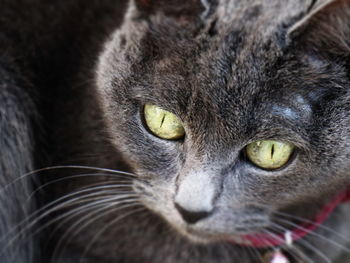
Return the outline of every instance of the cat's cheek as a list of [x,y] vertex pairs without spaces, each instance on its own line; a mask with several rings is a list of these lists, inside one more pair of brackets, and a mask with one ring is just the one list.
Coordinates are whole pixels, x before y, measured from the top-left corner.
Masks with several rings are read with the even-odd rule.
[[176,211],[173,200],[175,194],[174,189],[169,183],[157,181],[153,180],[154,181],[149,180],[148,182],[144,183],[145,182],[135,181],[133,183],[133,190],[139,197],[140,202],[147,208],[151,211],[156,214],[165,221],[169,223],[171,227],[175,227],[179,231],[185,233],[184,230],[186,227],[186,225],[181,218],[181,216]]

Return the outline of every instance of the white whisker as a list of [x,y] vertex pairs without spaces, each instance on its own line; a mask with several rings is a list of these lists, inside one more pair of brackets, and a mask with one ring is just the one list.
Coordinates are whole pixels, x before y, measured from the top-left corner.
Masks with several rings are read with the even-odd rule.
[[[80,207],[71,211],[67,212],[66,212],[64,216],[59,219],[61,219],[65,218],[60,224],[55,227],[59,230],[65,223],[73,218],[79,214],[83,213],[87,210],[91,208],[95,208],[95,206],[102,206],[103,204],[102,210],[116,205],[115,201],[120,201],[117,203],[118,205],[122,204],[134,202],[138,200],[139,199],[135,197],[126,199],[120,198],[122,200],[120,200],[115,197],[110,197],[112,198],[107,198],[96,201]],[[75,224],[79,225],[81,222],[85,221],[85,217],[83,217],[77,222]],[[89,214],[89,217],[94,214],[95,214],[95,210],[93,212]],[[107,204],[111,202],[114,202],[110,204]],[[97,211],[96,214],[98,213]]]
[[[314,263],[314,261],[309,257],[298,247],[294,245],[288,245],[287,244],[286,249],[291,255],[295,260],[302,262],[306,260],[306,261],[310,263]],[[284,233],[289,230],[283,227],[275,223],[272,226],[277,233]],[[273,236],[283,244],[286,241],[277,234],[270,231],[266,230],[266,234],[267,233]]]
[[[65,241],[66,245],[70,243],[73,237],[74,237],[81,231],[99,219],[102,218],[111,213],[130,207],[141,205],[140,203],[135,203],[136,199],[131,200],[127,199],[129,200],[123,200],[122,202],[118,202],[116,203],[109,200],[108,201],[109,204],[104,206],[89,213],[77,221],[70,227],[66,230],[64,235],[60,237],[60,238],[53,253],[53,257],[51,258],[58,259],[62,256],[59,255],[64,252],[64,247],[62,247],[62,243]],[[96,215],[94,214],[98,214],[100,215],[94,217],[82,225],[80,224],[90,217]],[[107,209],[111,209],[106,213],[99,214],[102,212]],[[80,227],[71,234],[71,232],[78,226]],[[109,208],[122,204],[122,206],[118,206],[113,209]],[[61,248],[61,253],[58,254],[58,252]],[[70,236],[68,240],[66,240],[68,236]]]
[[54,166],[38,169],[25,174],[17,178],[10,183],[4,186],[0,189],[0,193],[3,192],[18,182],[26,178],[26,177],[30,177],[42,172],[56,170],[63,169],[61,170],[68,169],[82,169],[98,171],[111,173],[110,177],[114,174],[128,176],[133,179],[138,180],[142,180],[136,176],[138,175],[132,173],[121,171],[105,168],[93,167],[89,166],[71,165],[67,165],[65,166]]
[[350,238],[345,236],[342,234],[324,225],[315,223],[315,222],[304,218],[292,215],[291,215],[281,212],[275,211],[277,212],[273,212],[277,215],[281,217],[278,218],[285,217],[291,219],[293,219],[304,223],[316,225],[317,227],[326,230],[324,231],[328,231],[333,234],[347,242],[350,243]]
[[[77,204],[76,201],[80,201],[80,200],[88,197],[99,196],[101,195],[101,192],[96,192],[70,199],[60,204],[60,202],[68,198],[73,197],[79,194],[92,191],[91,189],[87,189],[83,191],[78,191],[64,196],[48,204],[35,212],[26,219],[19,223],[19,224],[9,231],[9,234],[8,234],[0,240],[1,241],[8,239],[8,235],[14,232],[18,233],[8,241],[8,246],[12,245],[14,241],[15,241],[26,231],[32,227],[38,222],[52,213],[61,209],[66,208],[70,205],[71,206]],[[132,197],[138,197],[138,195],[125,194],[123,195],[117,195],[121,198]],[[40,232],[41,231],[50,225],[46,224],[40,228]],[[24,226],[22,225],[26,225],[25,228],[18,232],[18,228]],[[118,191],[111,191],[114,197],[114,199]],[[43,214],[39,214],[44,211],[45,211]],[[36,230],[35,234],[39,232]],[[50,207],[53,208],[48,209]]]
[[[131,211],[120,216],[113,220],[108,224],[101,229],[89,243],[86,247],[85,251],[84,252],[81,257],[82,258],[84,258],[86,254],[90,249],[91,247],[103,233],[105,231],[111,226],[116,223],[130,215],[137,213],[141,211],[145,211],[147,209],[143,206],[138,209]],[[111,210],[110,212],[112,212]]]
[[[342,249],[347,252],[350,253],[350,249],[349,249],[338,243],[317,233],[313,231],[307,233],[310,235],[312,235],[326,241],[327,242],[337,247]],[[289,225],[297,228],[304,231],[308,231],[305,228],[287,220],[282,219],[278,218],[277,220],[282,223],[287,224]]]
[[[74,179],[87,177],[102,176],[111,176],[115,177],[116,176],[118,177],[118,175],[111,175],[98,173],[93,173],[95,174],[85,174],[68,176],[51,181],[48,182],[35,189],[30,195],[28,199],[28,202],[32,201],[31,200],[35,195],[36,194],[45,188],[53,184],[61,182],[68,180]],[[129,183],[129,181],[131,185],[132,181],[131,180],[125,181],[121,181],[119,180],[116,182],[121,183]],[[95,185],[89,185],[86,187],[89,187],[97,185],[98,184],[93,184]],[[126,179],[123,175],[119,176],[124,179]],[[106,182],[102,182],[99,184],[106,184]],[[107,181],[110,182],[114,182],[112,181]]]

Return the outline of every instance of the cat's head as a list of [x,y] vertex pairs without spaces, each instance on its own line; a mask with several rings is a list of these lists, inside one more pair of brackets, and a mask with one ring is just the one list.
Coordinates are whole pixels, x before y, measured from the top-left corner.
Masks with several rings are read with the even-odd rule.
[[[179,231],[193,240],[208,242],[261,231],[271,226],[271,220],[275,220],[277,211],[312,218],[324,202],[344,187],[350,177],[350,95],[348,55],[350,50],[350,5],[345,1],[331,1],[191,0],[162,1],[142,0],[131,3],[123,26],[115,32],[106,45],[98,68],[97,89],[112,141],[132,167],[134,172],[147,183],[135,183],[135,190],[145,205],[163,218]],[[176,134],[166,136],[162,132]]]

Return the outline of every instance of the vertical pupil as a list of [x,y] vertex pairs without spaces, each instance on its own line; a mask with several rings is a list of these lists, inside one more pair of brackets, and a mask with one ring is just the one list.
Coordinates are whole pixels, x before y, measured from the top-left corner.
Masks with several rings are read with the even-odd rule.
[[162,118],[160,125],[160,129],[164,123],[166,116],[165,112],[162,117]]
[[271,151],[271,159],[273,159],[273,157],[275,150],[275,144],[272,144]]

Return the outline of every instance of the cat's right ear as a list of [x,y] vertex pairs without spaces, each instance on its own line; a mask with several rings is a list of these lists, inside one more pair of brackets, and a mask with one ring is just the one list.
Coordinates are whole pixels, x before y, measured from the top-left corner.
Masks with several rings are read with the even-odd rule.
[[326,50],[342,54],[346,53],[349,54],[350,50],[350,38],[348,37],[350,34],[350,0],[315,0],[308,13],[290,28],[288,33],[289,39],[294,40],[296,39],[306,44],[310,43],[313,49],[317,48],[321,50]]
[[348,1],[344,0],[314,0],[308,11],[303,17],[289,29],[289,34],[292,35],[297,32],[302,30],[306,27],[310,25],[315,19],[318,16],[323,12],[332,7],[333,5],[338,4],[345,4],[343,3]]

